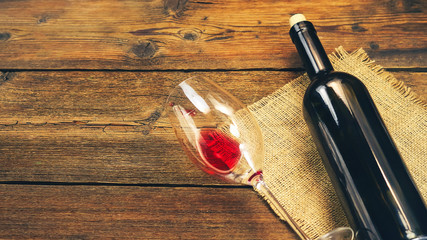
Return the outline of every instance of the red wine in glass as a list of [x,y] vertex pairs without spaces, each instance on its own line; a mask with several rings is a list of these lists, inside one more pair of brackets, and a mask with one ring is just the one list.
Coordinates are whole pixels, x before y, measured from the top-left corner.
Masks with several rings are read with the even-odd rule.
[[213,128],[208,128],[204,129],[200,129],[200,132],[198,140],[198,150],[201,157],[205,162],[208,167],[217,172],[225,174],[231,172],[241,157],[241,152],[239,147],[239,143],[234,139],[217,129]]

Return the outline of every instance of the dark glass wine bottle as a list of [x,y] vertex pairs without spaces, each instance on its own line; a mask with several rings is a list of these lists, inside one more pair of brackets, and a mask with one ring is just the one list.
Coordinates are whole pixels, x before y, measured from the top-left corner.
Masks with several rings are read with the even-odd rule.
[[411,177],[376,108],[366,87],[355,77],[347,73],[334,71],[332,66],[322,46],[312,23],[306,21],[304,15],[298,14],[291,17],[291,25],[290,34],[312,82],[305,94],[303,103],[304,111],[304,116],[330,178],[341,201],[350,224],[356,232],[356,240],[416,240],[427,239],[427,209]]

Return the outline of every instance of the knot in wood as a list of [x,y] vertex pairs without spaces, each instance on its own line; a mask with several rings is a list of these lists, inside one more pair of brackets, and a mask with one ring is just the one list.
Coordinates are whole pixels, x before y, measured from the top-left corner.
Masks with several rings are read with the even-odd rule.
[[0,33],[0,41],[7,41],[9,38],[10,40],[11,34],[7,32],[2,32],[4,33]]
[[180,38],[191,41],[194,41],[200,38],[202,31],[199,29],[183,29],[178,31],[178,34]]
[[166,15],[176,17],[180,17],[183,13],[185,10],[185,6],[188,0],[164,0],[164,11]]
[[141,58],[150,58],[154,56],[157,51],[157,47],[154,42],[150,41],[145,41],[143,42],[138,43],[140,44],[135,45],[131,48],[131,52],[135,54],[137,56]]

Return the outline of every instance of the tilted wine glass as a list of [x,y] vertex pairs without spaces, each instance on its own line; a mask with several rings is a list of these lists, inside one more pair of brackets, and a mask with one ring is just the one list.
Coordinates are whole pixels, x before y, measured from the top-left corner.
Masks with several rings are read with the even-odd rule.
[[[277,211],[289,224],[301,239],[308,240],[310,239],[286,211],[270,191],[263,179],[262,166],[264,155],[264,147],[262,134],[257,122],[251,113],[241,102],[212,81],[199,77],[192,77],[180,83],[168,97],[166,105],[168,115],[176,135],[190,159],[203,170],[208,173],[229,181],[253,186],[259,192],[266,197]],[[351,230],[340,228],[318,239],[334,239],[338,240],[353,239]]]

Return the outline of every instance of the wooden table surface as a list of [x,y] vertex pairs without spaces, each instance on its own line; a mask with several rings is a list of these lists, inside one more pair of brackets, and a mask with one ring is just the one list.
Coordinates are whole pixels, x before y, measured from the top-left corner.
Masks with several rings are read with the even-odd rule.
[[289,227],[275,216],[268,206],[251,188],[222,182],[204,174],[189,161],[176,139],[167,118],[161,114],[161,106],[174,85],[191,76],[205,76],[217,82],[247,104],[251,104],[303,73],[302,65],[288,34],[288,17],[294,13],[303,13],[315,24],[327,53],[341,45],[350,52],[363,47],[373,59],[407,84],[424,100],[427,96],[427,34],[426,1],[410,0],[283,1],[213,0],[62,0],[1,0],[0,8],[0,239],[298,239]]

